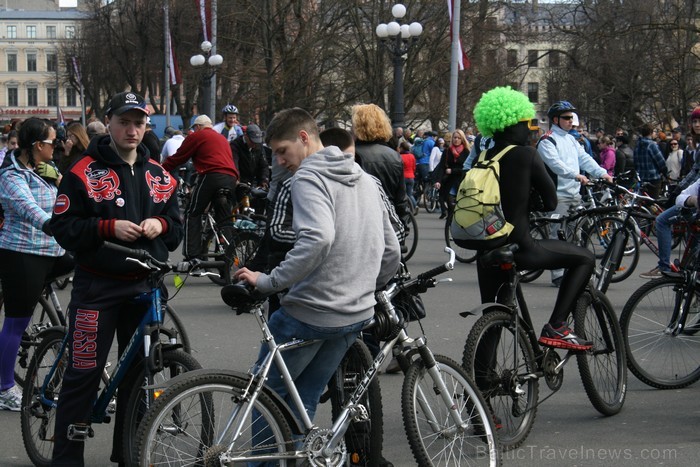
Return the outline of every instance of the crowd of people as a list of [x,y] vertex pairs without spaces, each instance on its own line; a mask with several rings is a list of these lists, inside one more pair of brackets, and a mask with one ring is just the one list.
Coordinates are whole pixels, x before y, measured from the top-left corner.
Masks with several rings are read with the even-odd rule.
[[[214,124],[208,115],[197,115],[188,131],[167,127],[162,141],[151,131],[145,98],[133,92],[117,93],[109,101],[104,122],[72,123],[60,128],[43,119],[30,118],[9,131],[0,154],[0,203],[4,209],[4,224],[0,230],[0,279],[4,293],[4,322],[0,335],[0,410],[21,410],[21,391],[14,382],[14,367],[19,343],[47,280],[73,272],[73,285],[68,316],[69,360],[59,397],[53,457],[55,465],[81,465],[85,443],[67,437],[69,427],[88,425],[92,402],[115,334],[121,354],[146,308],[133,305],[132,297],[150,290],[143,272],[103,245],[106,240],[146,250],[161,261],[182,244],[185,259],[201,257],[201,216],[208,205],[214,204],[217,221],[231,215],[231,207],[211,203],[223,191],[235,197],[237,183],[244,183],[271,191],[266,206],[268,226],[255,267],[239,269],[234,276],[263,292],[276,294],[269,325],[278,345],[294,338],[319,338],[318,344],[289,352],[288,365],[309,415],[313,417],[323,388],[373,312],[375,290],[388,282],[398,270],[409,214],[418,204],[413,192],[418,183],[432,183],[440,192],[440,219],[447,217],[457,187],[479,153],[486,151],[486,160],[505,150],[500,166],[502,204],[505,217],[514,227],[509,239],[520,246],[515,258],[523,268],[552,269],[552,284],[560,289],[551,316],[539,337],[542,345],[573,350],[587,350],[592,344],[575,335],[565,322],[589,279],[596,261],[588,250],[557,239],[532,239],[529,227],[530,193],[539,192],[544,212],[563,213],[581,201],[581,186],[591,177],[628,183],[635,172],[652,196],[659,196],[663,184],[671,184],[670,208],[657,219],[660,253],[659,267],[642,277],[656,277],[670,266],[670,223],[680,206],[698,206],[700,107],[690,113],[691,128],[685,139],[678,127],[668,139],[650,125],[640,126],[635,142],[623,128],[609,135],[601,131],[590,139],[580,126],[576,108],[568,101],[556,101],[548,111],[550,127],[533,147],[530,123],[535,109],[522,92],[498,87],[484,94],[474,110],[478,136],[470,129],[445,133],[392,127],[385,111],[373,103],[353,106],[350,131],[334,127],[321,132],[314,118],[301,108],[278,111],[264,133],[256,123],[240,124],[238,107],[228,104],[222,110],[222,123]],[[478,261],[477,268],[482,301],[496,301],[505,276]],[[124,403],[118,402],[112,461],[122,463],[120,441]],[[178,183],[191,184],[191,200],[182,216],[175,193]],[[272,374],[268,385],[287,398],[280,376]],[[88,358],[75,352],[89,340],[93,350]],[[126,400],[132,388],[119,388],[119,401]]]

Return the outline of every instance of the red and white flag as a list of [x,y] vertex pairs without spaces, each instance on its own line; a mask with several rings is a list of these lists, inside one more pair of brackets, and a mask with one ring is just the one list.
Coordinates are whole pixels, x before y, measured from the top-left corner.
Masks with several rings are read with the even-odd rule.
[[[458,62],[460,71],[466,69],[470,69],[470,62],[466,54],[464,53],[461,41],[461,39],[458,34],[458,41],[457,45],[459,53],[458,55],[459,57]],[[454,0],[447,0],[449,14],[450,24],[450,36],[451,42],[453,35],[453,12]]]
[[202,25],[203,35],[203,41],[210,41],[211,33],[211,4],[209,0],[194,0],[196,1],[199,14]]
[[169,67],[170,83],[172,86],[182,83],[180,70],[178,65],[173,46],[172,39],[169,31],[168,33],[169,55]]

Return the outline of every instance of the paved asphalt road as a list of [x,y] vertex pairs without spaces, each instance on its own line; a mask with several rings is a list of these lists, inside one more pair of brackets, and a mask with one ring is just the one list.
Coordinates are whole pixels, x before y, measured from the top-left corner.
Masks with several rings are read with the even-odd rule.
[[[565,369],[563,388],[539,407],[533,430],[521,448],[504,454],[504,466],[696,466],[700,456],[700,383],[681,390],[660,391],[646,386],[630,374],[626,404],[621,413],[613,417],[601,417],[588,401],[579,378],[576,362],[572,360]],[[203,278],[191,278],[171,303],[187,324],[196,357],[204,367],[246,370],[258,352],[260,333],[252,316],[236,316],[220,300],[218,287]],[[478,306],[479,298],[474,264],[458,264],[454,271],[445,275],[453,278],[453,282],[440,284],[423,296],[429,313],[424,325],[432,351],[460,360],[465,339],[475,318],[462,319],[457,313]],[[400,410],[401,375],[381,375],[385,420],[385,456],[398,467],[415,465],[405,437]],[[415,275],[444,261],[442,223],[436,214],[419,214],[420,236],[419,250],[408,265]],[[18,413],[0,412],[0,467],[30,465],[22,444]],[[547,273],[532,284],[526,285],[524,290],[537,327],[545,322],[551,310],[557,290],[550,287]],[[619,313],[630,294],[644,282],[637,274],[652,268],[656,262],[650,252],[644,249],[638,270],[625,282],[611,286],[608,296]],[[86,452],[86,464],[90,466],[108,465],[111,446],[111,426],[96,426],[96,438],[89,440]],[[539,388],[541,398],[549,394],[543,381]],[[65,291],[61,296],[65,305],[69,300]],[[319,410],[319,418],[327,414],[326,410]]]

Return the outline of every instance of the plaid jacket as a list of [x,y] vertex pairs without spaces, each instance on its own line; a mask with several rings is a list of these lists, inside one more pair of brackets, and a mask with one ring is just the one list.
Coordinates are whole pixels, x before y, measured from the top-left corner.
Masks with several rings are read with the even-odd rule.
[[664,158],[657,144],[649,138],[641,137],[634,151],[634,160],[635,168],[642,182],[651,182],[659,180],[662,176],[668,173]]

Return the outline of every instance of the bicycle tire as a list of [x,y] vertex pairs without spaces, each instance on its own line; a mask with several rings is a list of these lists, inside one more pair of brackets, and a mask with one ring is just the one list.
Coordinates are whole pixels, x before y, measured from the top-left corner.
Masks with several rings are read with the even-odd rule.
[[[615,231],[619,229],[623,228],[623,222],[619,217],[604,217],[596,220],[588,226],[583,234],[582,242],[585,247],[594,253],[597,259],[603,260],[610,245]],[[621,282],[632,274],[638,264],[640,253],[639,240],[633,228],[628,225],[624,225],[628,232],[628,239],[625,245],[623,255],[617,268],[610,280],[613,283]],[[601,274],[599,266],[596,271],[597,276]]]
[[455,244],[454,240],[453,240],[450,227],[452,222],[452,216],[451,214],[446,217],[444,231],[444,235],[446,246],[447,246],[455,251],[455,257],[459,262],[464,263],[470,263],[474,261],[477,256],[477,251],[463,248]]
[[[233,273],[239,269],[247,265],[255,256],[262,240],[259,235],[251,231],[239,230],[235,235],[227,247],[224,256],[216,259],[225,260],[229,266],[229,278],[233,278]],[[216,284],[222,286],[227,284],[225,271],[220,269],[219,271],[219,277],[213,276],[208,276],[211,281]]]
[[[700,353],[700,332],[684,332],[675,336],[667,331],[675,310],[687,301],[686,282],[683,277],[662,277],[645,283],[631,295],[624,307],[620,319],[620,323],[625,343],[628,368],[639,380],[652,387],[660,389],[676,389],[686,387],[700,379],[700,365],[697,357]],[[686,323],[696,324],[700,317],[697,306],[700,302],[698,291],[693,286],[693,296],[689,304],[693,314],[688,316]]]
[[[123,446],[122,459],[127,460],[127,465],[136,465],[136,434],[138,427],[149,407],[160,395],[160,391],[151,389],[150,396],[151,400],[146,400],[142,387],[145,377],[144,365],[146,361],[142,358],[137,365],[130,369],[122,384],[132,388],[124,417],[122,436],[121,442],[115,444]],[[156,374],[148,384],[153,384],[171,379],[180,374],[202,368],[198,361],[189,354],[180,349],[163,351],[163,369]]]
[[606,296],[598,291],[589,289],[579,297],[574,314],[575,333],[593,342],[592,351],[577,353],[577,361],[580,375],[586,393],[593,406],[603,415],[610,416],[619,413],[625,403],[627,382],[627,371],[626,356],[623,336],[613,308]]
[[[378,378],[375,377],[368,386],[364,395],[360,402],[368,412],[367,420],[354,420],[350,425],[345,435],[345,440],[350,466],[357,466],[370,467],[379,465],[382,456],[383,432],[383,410],[381,392]],[[371,355],[367,347],[361,340],[357,340],[348,350],[338,369],[329,382],[329,389],[333,421],[337,418],[345,402],[356,389],[373,362]]]
[[[423,360],[419,359],[413,362],[406,373],[402,389],[402,413],[406,434],[417,465],[424,466],[482,465],[495,466],[501,465],[499,438],[495,429],[493,417],[483,397],[465,371],[457,362],[441,355],[434,355],[440,375],[451,394],[452,405],[448,407],[437,390],[430,374]],[[464,419],[468,428],[454,427],[450,413],[450,409],[456,409]],[[435,421],[440,425],[434,427]]]
[[[24,445],[28,456],[34,465],[40,467],[47,467],[51,465],[54,442],[53,432],[55,425],[55,409],[40,402],[38,396],[42,385],[52,366],[56,360],[63,342],[65,332],[58,330],[52,330],[45,335],[33,356],[29,366],[23,389],[21,417],[21,431]],[[64,372],[68,364],[68,352],[65,350],[52,379],[48,384],[46,396],[56,401],[62,385]]]
[[432,213],[436,211],[438,207],[439,203],[439,191],[435,187],[431,185],[431,187],[427,191],[425,197],[425,208],[428,213]]
[[166,303],[164,309],[162,328],[175,330],[176,334],[175,336],[178,343],[182,345],[182,349],[187,353],[191,353],[191,346],[189,337],[185,326],[180,317],[170,305]]
[[632,264],[625,268],[619,267],[619,263],[623,261],[625,246],[630,241],[629,237],[625,243],[625,234],[618,230],[614,235],[608,248],[606,248],[604,255],[594,272],[596,279],[596,289],[606,294],[611,282],[619,282],[627,278],[634,270],[638,262],[639,254],[632,258]]
[[[36,340],[39,333],[51,327],[66,325],[62,321],[53,307],[46,298],[42,295],[39,300],[38,305],[42,308],[38,317],[35,309],[32,315],[30,321],[22,335],[15,364],[14,372],[15,382],[20,386],[24,385],[25,376],[32,358],[32,350],[40,343]],[[3,323],[0,322],[0,330]]]
[[[531,431],[536,417],[539,388],[539,380],[531,377],[519,383],[518,389],[525,392],[516,393],[516,376],[534,373],[538,369],[533,349],[527,334],[522,325],[518,325],[519,368],[513,368],[515,339],[515,328],[512,314],[502,311],[489,311],[476,321],[469,334],[464,348],[462,364],[468,373],[474,380],[481,391],[494,416],[500,421],[501,427],[498,431],[501,447],[506,450],[515,449],[523,443]],[[485,363],[476,362],[478,357],[483,355],[493,360]]]
[[[544,269],[536,269],[534,270],[519,270],[518,272],[520,276],[519,282],[524,283],[528,283],[532,282],[538,278],[544,273]],[[530,226],[530,236],[535,240],[548,238],[548,233],[544,227],[533,222]]]
[[[208,460],[218,463],[218,457],[233,440],[225,439],[222,445],[212,446],[213,440],[221,434],[219,430],[226,427],[230,420],[234,427],[237,421],[229,418],[235,409],[242,409],[247,394],[249,381],[237,376],[212,372],[198,374],[175,383],[159,397],[143,419],[137,434],[138,465],[157,465],[160,459],[178,459],[186,465],[207,465]],[[265,444],[281,453],[293,448],[291,430],[279,406],[266,392],[261,392],[254,403],[260,417],[256,420],[269,424],[273,441]],[[251,431],[253,423],[246,420],[243,433],[234,446],[234,451],[227,451],[232,455],[242,455],[256,452],[251,445],[253,437]],[[238,410],[238,416],[242,415],[245,410]],[[281,461],[281,465],[292,464]],[[235,457],[230,460],[235,463]]]
[[403,256],[403,262],[406,262],[412,257],[416,250],[418,245],[418,224],[414,215],[409,212],[408,214],[410,225],[407,226],[407,236],[404,242],[407,249],[406,253]]

